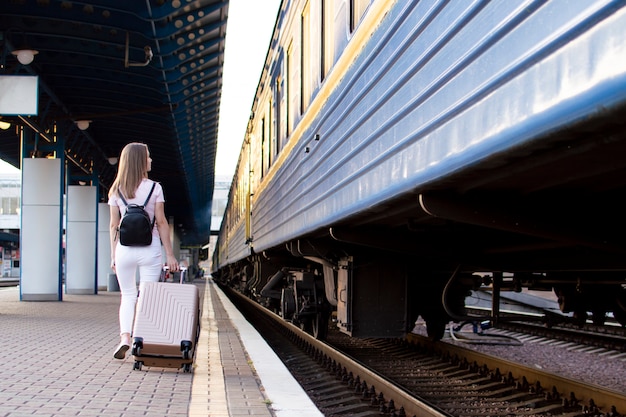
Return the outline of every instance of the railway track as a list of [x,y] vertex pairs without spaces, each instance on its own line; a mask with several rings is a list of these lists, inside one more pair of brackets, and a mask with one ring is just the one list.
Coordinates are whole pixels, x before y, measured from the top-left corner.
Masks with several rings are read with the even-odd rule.
[[583,344],[616,351],[626,352],[626,329],[620,327],[600,326],[592,325],[581,328],[576,328],[571,326],[557,327],[551,327],[541,326],[536,323],[512,322],[498,323],[498,332],[502,334],[506,334],[512,337],[526,337],[530,336],[562,341],[575,344]]
[[510,386],[514,386],[519,395],[524,393],[537,394],[541,397],[537,403],[531,403],[535,413],[541,414],[545,413],[567,415],[622,415],[626,409],[626,398],[624,394],[607,388],[557,375],[507,360],[499,358],[470,349],[445,343],[438,343],[433,346],[432,342],[422,336],[410,335],[409,339],[418,344],[422,344],[443,357],[452,358],[451,362],[462,363],[461,367],[473,370],[483,374],[488,373],[494,382],[499,380]]
[[403,388],[392,383],[378,373],[340,352],[331,346],[316,339],[244,296],[226,287],[222,287],[223,291],[266,340],[275,351],[322,412],[328,416],[353,416],[366,417],[384,415],[438,417],[453,416],[417,398]]
[[[325,415],[362,417],[378,415],[407,416],[474,416],[513,415],[622,416],[626,410],[626,397],[621,393],[602,387],[571,380],[448,343],[434,342],[418,335],[410,335],[406,340],[388,339],[355,339],[331,330],[326,344],[316,340],[280,318],[237,293],[224,289],[227,293],[261,333],[267,335],[269,342]],[[258,317],[262,317],[263,324],[256,323]]]
[[[528,295],[512,293],[519,298],[516,301],[518,311],[505,312],[500,310],[497,325],[498,330],[509,331],[513,333],[542,337],[574,343],[578,343],[620,351],[626,351],[626,327],[622,326],[611,317],[607,317],[604,324],[595,324],[590,320],[582,321],[573,319],[559,312],[556,297],[552,302],[548,296],[542,297],[529,297]],[[467,313],[475,318],[474,323],[480,323],[482,317],[489,319],[492,301],[490,293],[483,291],[476,291],[473,298],[482,300],[482,308],[472,307],[466,309]],[[500,300],[505,300],[507,296],[502,296]]]

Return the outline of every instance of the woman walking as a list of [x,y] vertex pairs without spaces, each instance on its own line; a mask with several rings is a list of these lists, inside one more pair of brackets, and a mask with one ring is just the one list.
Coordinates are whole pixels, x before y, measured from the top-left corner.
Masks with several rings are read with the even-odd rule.
[[[146,144],[134,142],[126,145],[121,152],[117,176],[109,191],[110,223],[111,266],[117,276],[121,293],[121,300],[119,312],[120,343],[114,353],[115,359],[124,359],[131,344],[131,335],[138,292],[136,281],[136,272],[139,268],[140,281],[158,281],[163,267],[161,245],[162,243],[167,259],[166,263],[172,272],[178,271],[179,265],[174,256],[169,235],[170,231],[164,208],[165,201],[162,188],[160,184],[148,179],[152,161]],[[146,203],[144,208],[154,223],[152,230],[152,243],[147,246],[125,246],[120,243],[118,228],[127,204],[142,204]]]

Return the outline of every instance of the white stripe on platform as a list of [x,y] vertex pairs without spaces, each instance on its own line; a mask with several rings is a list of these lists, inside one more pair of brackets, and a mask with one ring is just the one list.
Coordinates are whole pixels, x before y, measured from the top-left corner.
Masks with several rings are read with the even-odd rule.
[[[271,402],[271,407],[277,417],[324,417],[322,414],[275,353],[252,326],[234,306],[217,285],[215,285],[216,292],[230,319],[238,331],[245,349],[252,362],[251,366],[256,372],[260,379],[266,395]],[[213,283],[207,283],[207,287]]]

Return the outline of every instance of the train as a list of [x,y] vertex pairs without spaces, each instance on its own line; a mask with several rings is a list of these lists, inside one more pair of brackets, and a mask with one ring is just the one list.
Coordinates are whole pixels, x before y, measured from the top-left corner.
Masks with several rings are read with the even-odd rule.
[[450,0],[282,0],[258,85],[212,260],[211,275],[216,282],[245,294],[318,338],[326,338],[330,324],[351,337],[404,337],[421,318],[431,339],[442,339],[449,322],[484,318],[468,310],[467,299],[478,288],[491,290],[494,301],[486,319],[505,319],[497,301],[503,291],[543,290],[556,297],[564,320],[602,324],[609,319],[626,326],[626,23],[626,2],[605,0]]

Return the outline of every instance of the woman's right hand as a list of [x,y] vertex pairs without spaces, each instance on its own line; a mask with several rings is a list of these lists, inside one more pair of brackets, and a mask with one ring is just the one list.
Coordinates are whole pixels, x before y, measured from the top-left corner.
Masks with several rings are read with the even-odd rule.
[[171,272],[175,272],[179,271],[179,264],[176,258],[172,255],[168,255],[167,258],[167,265],[169,269]]

